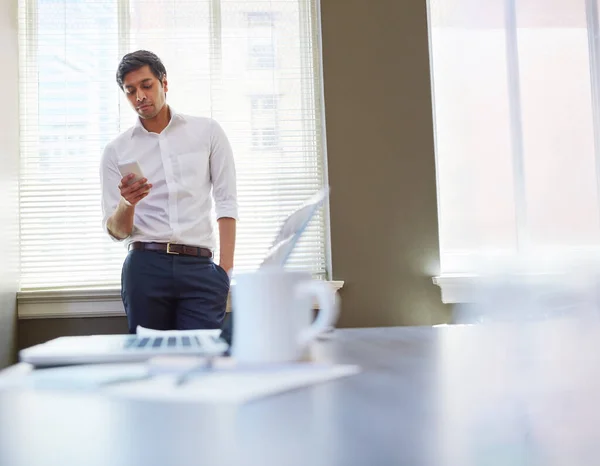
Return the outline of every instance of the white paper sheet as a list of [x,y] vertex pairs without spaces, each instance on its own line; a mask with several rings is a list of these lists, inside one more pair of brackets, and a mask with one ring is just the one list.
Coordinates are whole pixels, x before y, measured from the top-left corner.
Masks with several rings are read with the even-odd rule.
[[98,390],[107,384],[120,383],[148,378],[151,374],[147,365],[138,363],[123,363],[121,364],[104,364],[78,365],[34,370],[33,366],[26,364],[21,364],[0,372],[0,389],[38,389],[42,390],[51,389],[80,391],[85,390]]
[[0,371],[0,390],[2,390],[22,386],[23,380],[30,374],[33,369],[32,365],[25,363],[20,363],[15,365],[14,365]]
[[161,366],[162,370],[155,370],[152,365],[143,363],[82,365],[39,370],[34,370],[28,365],[22,365],[0,372],[0,390],[7,389],[57,390],[65,392],[80,391],[93,392],[112,397],[164,402],[227,403],[237,404],[299,388],[321,383],[356,374],[360,371],[359,366],[319,364],[310,362],[248,367],[238,367],[228,358],[223,358],[223,364],[216,363],[214,368],[189,375],[183,384],[177,383],[185,366],[177,363],[172,366],[176,371],[170,372],[164,368],[165,361],[154,365]]
[[279,368],[275,370],[257,369],[253,371],[245,369],[239,371],[233,370],[216,371],[198,375],[182,385],[176,385],[176,378],[172,376],[161,376],[137,382],[109,386],[104,390],[111,396],[142,400],[150,400],[162,402],[232,403],[244,403],[257,399],[295,389],[329,381],[356,374],[360,371],[359,366],[349,365],[317,365],[310,363],[291,365],[287,368]]

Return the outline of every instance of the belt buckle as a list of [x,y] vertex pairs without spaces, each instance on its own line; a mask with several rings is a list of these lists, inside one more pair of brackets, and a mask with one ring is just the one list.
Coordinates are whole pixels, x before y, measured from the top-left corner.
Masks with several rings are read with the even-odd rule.
[[172,243],[168,242],[170,243],[167,243],[167,254],[179,255],[179,253],[175,251],[171,251],[171,247]]

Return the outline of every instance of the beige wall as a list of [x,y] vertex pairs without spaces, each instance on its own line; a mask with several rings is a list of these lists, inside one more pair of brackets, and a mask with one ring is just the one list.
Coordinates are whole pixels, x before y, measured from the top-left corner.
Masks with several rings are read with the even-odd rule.
[[[0,249],[0,369],[14,360],[14,351],[16,347],[16,292],[18,288],[18,221],[18,149],[19,143],[18,120],[18,67],[4,66],[0,75],[0,88],[3,92],[3,107],[0,113],[0,221],[2,242]],[[17,26],[17,1],[1,1],[0,6],[0,63],[18,63]]]
[[71,318],[67,319],[61,318],[23,320],[19,321],[18,336],[18,342],[19,348],[24,348],[61,336],[81,335],[90,334],[114,334],[119,333],[123,334],[128,332],[126,317],[95,317],[93,318]]
[[372,0],[321,0],[325,99],[327,128],[329,176],[331,187],[331,225],[334,278],[344,280],[342,326],[383,326],[441,323],[449,319],[449,310],[442,305],[439,290],[431,283],[431,276],[438,272],[439,255],[435,167],[429,61],[426,1]]
[[[323,52],[329,174],[331,188],[331,229],[334,278],[345,281],[342,297],[343,309],[340,326],[382,326],[442,323],[449,319],[449,309],[442,304],[439,289],[431,283],[431,276],[438,272],[438,232],[426,6],[426,1],[372,0],[322,0]],[[100,319],[59,319],[47,321],[22,321],[19,333],[21,346],[63,334],[123,332],[125,328],[125,318]]]

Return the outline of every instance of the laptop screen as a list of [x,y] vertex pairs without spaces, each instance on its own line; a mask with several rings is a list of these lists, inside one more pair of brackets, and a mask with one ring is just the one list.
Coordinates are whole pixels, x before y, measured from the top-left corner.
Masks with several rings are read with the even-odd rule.
[[294,248],[297,242],[318,210],[324,203],[328,197],[329,193],[329,187],[325,186],[309,198],[285,219],[281,227],[260,267],[271,266],[282,266],[286,263]]

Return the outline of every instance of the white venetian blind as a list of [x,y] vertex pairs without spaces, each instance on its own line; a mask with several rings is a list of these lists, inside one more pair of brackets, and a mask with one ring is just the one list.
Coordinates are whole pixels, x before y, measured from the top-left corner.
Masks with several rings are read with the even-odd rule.
[[[112,242],[101,228],[99,164],[104,145],[134,123],[135,115],[115,82],[116,67],[123,54],[139,49],[152,50],[164,61],[169,82],[168,102],[181,113],[211,116],[221,123],[231,140],[236,160],[240,214],[236,252],[236,270],[256,268],[285,216],[325,183],[318,18],[314,0],[233,1],[223,0],[20,0],[19,16],[21,64],[21,157],[20,200],[22,289],[119,286],[121,265],[126,252],[122,244]],[[289,267],[305,269],[320,277],[326,276],[326,212],[318,213],[291,257]]]

